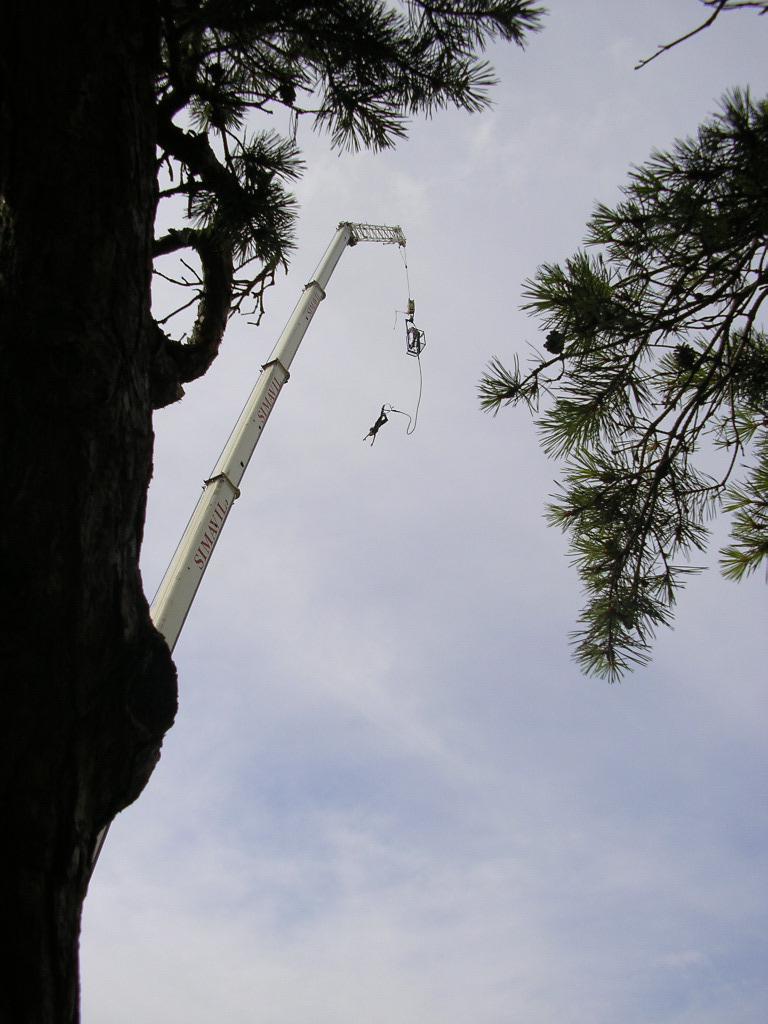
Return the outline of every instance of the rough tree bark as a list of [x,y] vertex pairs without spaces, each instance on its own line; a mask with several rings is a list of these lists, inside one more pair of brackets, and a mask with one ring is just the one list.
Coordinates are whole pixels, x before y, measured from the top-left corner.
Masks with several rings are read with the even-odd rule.
[[153,80],[157,56],[157,6],[148,0],[114,4],[91,0],[51,5],[25,0],[9,6],[0,35],[0,236],[0,443],[2,447],[3,522],[0,537],[3,601],[0,640],[0,784],[3,829],[0,907],[4,944],[0,1021],[16,1024],[71,1024],[78,1019],[78,936],[93,844],[99,829],[140,793],[153,769],[176,707],[176,679],[168,649],[151,625],[138,567],[153,443],[149,375],[153,332],[149,315],[152,227],[155,205],[155,141]]

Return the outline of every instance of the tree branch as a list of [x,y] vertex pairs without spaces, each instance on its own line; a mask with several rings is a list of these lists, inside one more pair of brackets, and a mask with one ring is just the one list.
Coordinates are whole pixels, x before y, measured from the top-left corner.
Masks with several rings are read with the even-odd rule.
[[233,298],[234,267],[231,245],[212,229],[197,230],[188,228],[171,231],[155,243],[156,256],[176,251],[181,248],[194,248],[201,261],[202,280],[199,293],[197,315],[189,341],[184,343],[169,338],[160,328],[160,323],[155,323],[156,358],[154,363],[152,388],[154,407],[158,408],[178,399],[183,395],[182,385],[203,375],[217,356],[230,314]]
[[768,13],[768,4],[762,0],[704,0],[705,5],[714,8],[712,14],[699,26],[669,43],[660,46],[654,54],[638,62],[635,66],[635,70],[641,69],[664,53],[688,40],[712,25],[721,13],[725,10],[750,9],[757,9],[760,15]]
[[654,54],[635,65],[635,70],[641,69],[645,66],[664,53],[688,40],[712,25],[722,11],[726,6],[728,0],[717,0],[717,5],[710,16],[699,26],[669,43],[660,46]]

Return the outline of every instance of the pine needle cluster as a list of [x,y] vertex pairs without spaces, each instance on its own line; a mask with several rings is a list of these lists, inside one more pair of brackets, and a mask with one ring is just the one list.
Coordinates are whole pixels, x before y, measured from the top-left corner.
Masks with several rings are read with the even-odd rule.
[[480,384],[481,406],[495,413],[503,406],[523,404],[538,417],[544,451],[565,463],[563,480],[547,514],[550,522],[566,531],[587,598],[578,629],[573,635],[577,657],[585,671],[615,680],[633,666],[647,662],[656,627],[670,623],[677,592],[692,568],[689,557],[707,547],[707,521],[720,510],[731,514],[732,543],[721,552],[723,574],[737,580],[754,571],[768,555],[768,340],[760,313],[768,292],[768,100],[754,101],[748,91],[735,90],[723,98],[720,111],[701,126],[695,138],[680,141],[633,171],[616,208],[598,205],[589,223],[585,248],[560,265],[542,265],[525,287],[525,309],[538,318],[547,336],[544,353],[524,372],[516,358],[510,370],[494,358]]

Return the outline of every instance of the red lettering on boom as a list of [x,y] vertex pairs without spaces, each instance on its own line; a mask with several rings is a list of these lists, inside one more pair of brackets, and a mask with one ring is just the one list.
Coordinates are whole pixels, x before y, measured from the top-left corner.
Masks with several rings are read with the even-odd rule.
[[216,505],[213,510],[213,514],[206,525],[206,531],[203,535],[200,543],[193,556],[194,564],[203,570],[215,544],[224,521],[230,504],[227,498],[223,497]]
[[280,392],[283,383],[277,380],[273,380],[268,387],[264,398],[257,412],[257,418],[264,424]]

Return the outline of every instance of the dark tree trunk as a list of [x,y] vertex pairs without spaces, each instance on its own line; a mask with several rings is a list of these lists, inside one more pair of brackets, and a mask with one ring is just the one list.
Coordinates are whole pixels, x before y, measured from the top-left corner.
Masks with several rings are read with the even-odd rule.
[[1,1024],[70,1024],[78,1019],[78,937],[91,853],[98,830],[140,793],[153,769],[176,706],[175,674],[167,647],[151,626],[138,568],[153,439],[148,378],[150,257],[155,198],[155,142],[153,79],[157,57],[157,7],[148,0],[113,3],[91,0],[52,4],[23,0],[8,6],[0,33],[0,238],[0,443],[2,451],[2,631],[0,638],[0,786],[2,817],[0,912],[3,941],[0,1017]]

